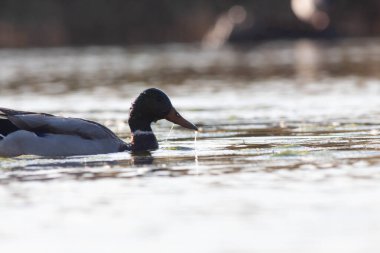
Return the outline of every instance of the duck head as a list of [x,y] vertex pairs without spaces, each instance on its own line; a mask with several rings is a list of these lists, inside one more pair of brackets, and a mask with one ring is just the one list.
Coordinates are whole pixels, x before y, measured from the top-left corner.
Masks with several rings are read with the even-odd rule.
[[164,119],[186,128],[197,131],[199,129],[194,125],[181,116],[172,105],[168,96],[160,90],[155,88],[151,88],[142,92],[134,101],[130,109],[130,114],[128,122],[131,129],[132,138],[131,145],[132,150],[150,150],[158,148],[158,144],[151,128],[151,123],[159,120]]

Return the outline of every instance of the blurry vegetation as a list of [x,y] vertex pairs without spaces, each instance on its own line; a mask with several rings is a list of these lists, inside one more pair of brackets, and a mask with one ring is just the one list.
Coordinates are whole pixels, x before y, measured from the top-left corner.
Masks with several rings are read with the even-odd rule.
[[[170,1],[166,0],[75,0],[71,1],[63,0],[0,0],[0,46],[7,47],[85,45],[135,44],[145,43],[190,42],[200,41],[206,37],[212,41],[217,40],[227,40],[249,42],[263,39],[309,37],[360,36],[372,36],[380,34],[380,1],[374,0],[351,1],[347,0],[302,0],[302,5],[298,9],[300,13],[294,13],[294,4],[300,1],[292,0],[242,0],[238,1],[228,0],[212,0],[208,1],[196,0],[189,1],[183,0]],[[310,2],[315,8],[314,14],[311,11],[306,2]],[[222,16],[226,13],[237,20],[228,23],[229,16]],[[240,6],[237,12],[229,12],[233,6]]]

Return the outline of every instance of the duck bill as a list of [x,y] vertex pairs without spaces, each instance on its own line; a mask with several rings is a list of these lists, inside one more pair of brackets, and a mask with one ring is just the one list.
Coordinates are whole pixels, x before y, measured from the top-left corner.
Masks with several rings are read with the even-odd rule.
[[166,117],[165,119],[178,125],[182,126],[182,127],[197,131],[198,131],[198,129],[195,125],[188,121],[179,114],[173,106],[169,113]]

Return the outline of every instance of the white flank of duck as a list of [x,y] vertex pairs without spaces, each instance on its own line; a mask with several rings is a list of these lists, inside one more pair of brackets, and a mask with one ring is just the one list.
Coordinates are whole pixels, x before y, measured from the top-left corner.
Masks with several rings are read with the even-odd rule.
[[[24,114],[8,116],[8,119],[16,126],[21,129],[4,136],[0,143],[0,156],[6,157],[27,154],[45,156],[59,156],[88,155],[97,154],[118,152],[123,144],[126,145],[123,141],[118,138],[108,129],[94,122],[84,120],[75,118],[68,118],[44,115],[42,114]],[[37,132],[45,132],[41,134]]]

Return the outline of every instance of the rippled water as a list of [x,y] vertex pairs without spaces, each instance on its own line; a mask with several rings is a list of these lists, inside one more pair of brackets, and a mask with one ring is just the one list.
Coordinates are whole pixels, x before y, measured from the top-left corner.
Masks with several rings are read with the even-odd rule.
[[0,51],[0,106],[92,119],[105,124],[125,139],[129,139],[129,129],[126,121],[131,100],[146,87],[158,87],[166,91],[181,114],[202,128],[194,145],[194,133],[175,126],[169,136],[171,123],[160,121],[153,126],[160,143],[160,150],[139,154],[122,153],[82,157],[48,158],[27,156],[0,160],[0,252],[46,251],[55,252],[153,252],[378,252],[380,225],[379,181],[380,177],[380,48],[378,39],[327,43],[306,41],[269,43],[249,48],[226,48],[214,51],[201,49],[196,46],[169,45],[160,47],[6,50]]

